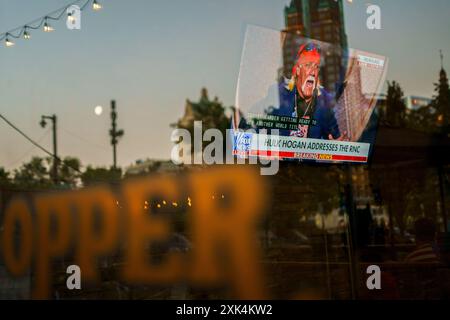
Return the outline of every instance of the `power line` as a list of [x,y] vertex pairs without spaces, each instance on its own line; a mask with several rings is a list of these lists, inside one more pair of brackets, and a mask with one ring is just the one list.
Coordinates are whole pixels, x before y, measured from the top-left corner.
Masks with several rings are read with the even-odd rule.
[[83,173],[78,169],[73,167],[65,163],[58,157],[43,147],[38,143],[36,142],[11,122],[5,117],[1,114],[0,113],[0,118],[3,120],[26,139],[35,146],[48,155],[54,158],[60,163],[78,172],[79,173]]
[[64,128],[60,128],[62,131],[71,136],[78,139],[79,140],[84,142],[85,143],[89,144],[94,147],[104,149],[105,151],[108,150],[109,152],[109,148],[104,145],[93,143],[92,141],[77,134]]
[[[7,164],[7,167],[11,167],[15,165],[20,162],[26,157],[34,150],[35,150],[36,146],[33,145],[24,153],[19,157],[12,161]],[[50,128],[45,131],[45,133],[36,141],[39,143],[40,143],[44,140],[43,139],[47,137],[50,132]]]
[[18,132],[30,142],[38,148],[47,154],[53,157],[53,154],[40,145],[31,138],[21,130],[12,123],[5,117],[1,114],[0,113],[0,118],[2,119],[15,130]]

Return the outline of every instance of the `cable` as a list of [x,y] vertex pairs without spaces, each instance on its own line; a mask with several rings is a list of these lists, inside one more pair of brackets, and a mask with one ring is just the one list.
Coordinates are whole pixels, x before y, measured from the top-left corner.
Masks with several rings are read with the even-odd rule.
[[109,152],[109,148],[107,146],[94,143],[88,139],[85,138],[79,135],[64,128],[61,128],[61,130],[67,134],[76,138],[85,143],[87,143],[94,147],[99,148],[100,148],[106,151],[107,149]]
[[63,162],[59,157],[54,155],[49,151],[36,142],[21,130],[12,123],[5,117],[1,114],[0,113],[0,118],[2,119],[10,126],[19,133],[26,139],[31,143],[44,152],[53,158],[54,158],[60,163],[76,171],[81,174],[82,172],[78,169],[71,166]]
[[[7,164],[6,167],[11,167],[15,165],[19,162],[20,162],[32,152],[36,147],[34,145],[30,147],[24,154],[12,161]],[[43,139],[47,137],[51,130],[51,128],[48,128],[45,132],[37,141],[39,143],[41,143]]]
[[54,155],[43,147],[41,146],[33,140],[27,135],[13,124],[6,118],[1,114],[0,113],[0,118],[2,119],[9,125],[18,132],[30,142],[44,152],[49,155],[53,157]]

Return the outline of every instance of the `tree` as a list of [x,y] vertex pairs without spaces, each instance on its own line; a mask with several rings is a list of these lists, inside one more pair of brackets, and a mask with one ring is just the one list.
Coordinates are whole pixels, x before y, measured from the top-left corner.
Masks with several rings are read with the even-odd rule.
[[111,167],[112,168],[95,168],[88,166],[85,171],[81,175],[81,179],[84,186],[88,186],[97,184],[102,183],[112,183],[117,182],[121,179],[122,175],[122,170],[119,168],[115,169]]
[[208,98],[208,92],[206,88],[202,88],[201,93],[200,100],[197,102],[186,101],[185,112],[184,116],[171,126],[174,127],[188,130],[193,138],[194,136],[194,121],[202,121],[202,134],[208,129],[214,128],[220,130],[225,138],[226,134],[226,129],[230,129],[230,118],[225,114],[226,109],[216,96],[213,101]]
[[[14,170],[14,176],[12,180],[12,185],[20,190],[44,190],[56,187],[52,177],[52,158],[48,157],[44,158],[40,157],[33,157],[29,162],[25,163],[18,169]],[[66,157],[60,161],[59,178],[59,183],[57,187],[68,188],[74,188],[79,184],[81,163],[79,159],[72,157]]]
[[22,190],[37,190],[48,189],[53,186],[50,170],[51,163],[51,159],[49,158],[33,157],[30,162],[25,163],[18,169],[14,170],[14,185],[18,188]]
[[408,115],[407,120],[407,126],[412,129],[417,130],[428,133],[432,133],[436,131],[436,110],[430,105],[415,110],[411,110]]
[[405,125],[406,106],[403,99],[403,92],[399,84],[394,81],[391,84],[388,80],[388,88],[386,106],[386,122],[390,125],[397,127]]
[[434,97],[432,104],[433,107],[436,111],[436,121],[441,133],[450,133],[450,90],[447,75],[443,67],[440,72],[439,83],[435,83],[435,90],[436,94]]
[[0,189],[7,188],[11,187],[12,183],[11,176],[10,178],[10,173],[7,171],[2,167],[0,167]]
[[72,157],[67,157],[62,160],[61,166],[59,170],[59,179],[62,185],[71,188],[75,188],[79,184],[81,175],[80,169],[81,167],[81,163],[79,159]]

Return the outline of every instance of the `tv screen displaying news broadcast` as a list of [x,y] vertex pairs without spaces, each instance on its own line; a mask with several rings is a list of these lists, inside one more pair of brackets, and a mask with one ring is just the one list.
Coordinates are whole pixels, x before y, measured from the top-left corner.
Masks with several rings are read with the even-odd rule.
[[[379,320],[385,319],[389,308],[364,308],[369,301],[388,301],[391,308],[398,299],[401,311],[436,310],[436,300],[450,300],[450,0],[413,1],[409,0],[151,0],[0,0],[0,306],[4,314],[21,320],[20,312],[30,311],[28,300],[62,300],[53,304],[33,302],[33,307],[49,308],[63,320],[68,314],[83,319],[127,319],[140,305],[146,317],[166,319],[262,318],[289,319],[330,311],[331,317],[380,312]],[[417,300],[433,300],[432,308],[421,308]],[[365,310],[359,314],[355,309],[359,301]],[[24,300],[25,308],[8,300]],[[92,301],[101,300],[97,309]]]
[[274,30],[250,25],[246,32],[236,93],[236,109],[233,120],[234,137],[233,142],[233,154],[239,157],[254,157],[305,162],[339,162],[368,163],[376,137],[377,119],[375,111],[378,96],[384,84],[389,60],[384,56],[347,47],[346,43],[332,45],[328,43],[304,37],[300,34]]

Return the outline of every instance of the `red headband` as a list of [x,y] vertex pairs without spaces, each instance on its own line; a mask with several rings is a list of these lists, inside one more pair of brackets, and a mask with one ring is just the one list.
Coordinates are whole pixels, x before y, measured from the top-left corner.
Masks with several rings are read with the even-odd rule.
[[308,44],[305,44],[301,46],[300,47],[297,54],[297,60],[292,71],[292,74],[295,75],[296,73],[296,69],[299,65],[312,62],[315,63],[320,64],[321,58],[319,51],[315,46],[310,50],[306,51],[305,48]]

